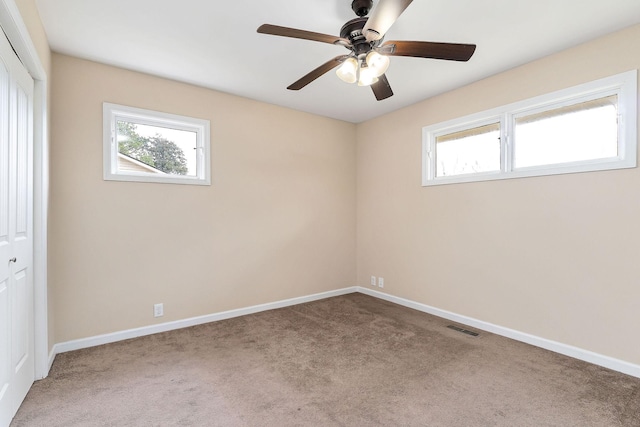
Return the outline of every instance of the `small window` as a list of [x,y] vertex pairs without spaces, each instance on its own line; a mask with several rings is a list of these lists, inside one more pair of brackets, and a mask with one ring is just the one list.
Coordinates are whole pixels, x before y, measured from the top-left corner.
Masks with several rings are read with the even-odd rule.
[[500,123],[492,123],[462,130],[435,137],[436,176],[441,177],[475,173],[473,174],[500,171]]
[[540,112],[520,115],[515,118],[514,133],[515,137],[514,160],[514,169],[519,168],[576,162],[600,159],[614,158],[618,156],[618,95],[611,95],[556,108],[546,109]]
[[636,70],[463,118],[423,128],[423,185],[431,185],[592,171],[635,167],[637,147],[637,72]]
[[113,104],[103,103],[104,137],[104,180],[210,185],[210,162],[209,121]]

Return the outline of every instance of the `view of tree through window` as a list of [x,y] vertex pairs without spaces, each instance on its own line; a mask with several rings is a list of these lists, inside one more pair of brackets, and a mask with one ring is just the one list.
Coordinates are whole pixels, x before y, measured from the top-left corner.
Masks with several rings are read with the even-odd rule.
[[170,184],[199,185],[211,185],[210,156],[210,124],[208,120],[104,102],[103,107],[103,176],[105,180]]
[[120,154],[127,156],[150,167],[150,171],[156,170],[173,175],[195,175],[195,162],[196,134],[191,132],[133,123],[119,120],[117,124],[117,130],[118,150]]

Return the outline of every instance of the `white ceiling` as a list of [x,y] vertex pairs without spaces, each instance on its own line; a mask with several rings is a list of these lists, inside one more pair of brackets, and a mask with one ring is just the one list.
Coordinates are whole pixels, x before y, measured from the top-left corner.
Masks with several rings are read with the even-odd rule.
[[286,87],[319,65],[338,55],[349,53],[345,48],[316,42],[259,34],[255,31],[259,25],[266,23],[337,35],[345,22],[356,17],[350,8],[351,0],[92,0],[36,0],[53,51],[194,84],[217,90],[299,110],[356,123],[381,115],[522,64],[640,22],[640,0],[415,0],[387,33],[386,40],[418,40],[477,44],[477,51],[468,63],[393,56],[387,75],[395,95],[385,101],[376,101],[370,89],[342,83],[333,72],[329,72],[300,91],[288,91]]

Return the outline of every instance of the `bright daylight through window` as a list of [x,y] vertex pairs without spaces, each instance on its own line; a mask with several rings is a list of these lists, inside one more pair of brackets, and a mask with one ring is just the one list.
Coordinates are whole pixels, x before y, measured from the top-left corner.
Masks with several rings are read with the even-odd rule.
[[500,123],[498,122],[437,136],[435,141],[436,151],[436,176],[451,176],[471,173],[492,172],[500,170]]
[[209,156],[209,121],[106,103],[103,104],[104,135],[104,180],[111,180],[210,185]]
[[637,70],[615,76],[459,119],[423,128],[423,186],[566,173],[636,167],[637,145],[636,108],[637,102]]

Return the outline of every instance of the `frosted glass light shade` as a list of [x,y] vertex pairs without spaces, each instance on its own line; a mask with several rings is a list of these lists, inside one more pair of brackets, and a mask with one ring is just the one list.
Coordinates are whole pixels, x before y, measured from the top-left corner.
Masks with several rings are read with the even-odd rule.
[[385,73],[389,67],[390,61],[388,57],[382,55],[375,51],[371,51],[366,58],[366,62],[369,69],[371,69],[375,76],[378,77]]
[[375,71],[371,68],[367,67],[362,67],[360,70],[360,75],[358,83],[359,86],[369,86],[374,83],[378,82],[378,76],[375,75]]
[[343,81],[347,83],[356,83],[357,79],[358,64],[355,58],[348,58],[336,71],[337,76]]

